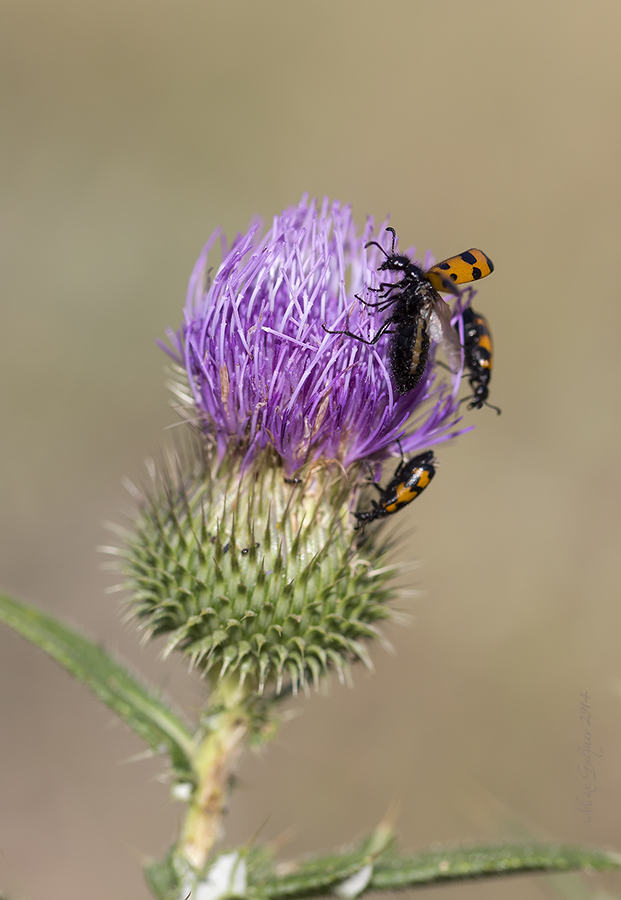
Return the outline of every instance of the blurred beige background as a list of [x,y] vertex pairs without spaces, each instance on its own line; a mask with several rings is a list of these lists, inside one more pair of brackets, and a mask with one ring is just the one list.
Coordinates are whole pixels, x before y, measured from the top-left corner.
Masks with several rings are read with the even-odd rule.
[[[401,800],[401,846],[508,837],[523,830],[547,838],[621,847],[621,679],[619,393],[621,194],[621,6],[614,0],[525,0],[519,4],[486,0],[251,2],[199,0],[5,0],[1,12],[2,157],[0,584],[98,636],[193,711],[202,689],[178,664],[163,665],[124,625],[94,546],[110,541],[100,522],[119,518],[123,476],[138,477],[173,421],[156,338],[179,323],[187,278],[203,242],[218,223],[230,234],[245,227],[255,211],[269,218],[306,192],[352,202],[358,221],[390,212],[403,241],[445,256],[480,245],[496,263],[496,273],[481,285],[478,303],[492,321],[497,361],[490,399],[504,410],[468,414],[477,430],[441,452],[442,468],[432,490],[400,517],[404,559],[421,561],[410,582],[425,593],[410,604],[414,627],[389,629],[398,655],[375,650],[376,675],[357,671],[354,691],[333,684],[328,695],[289,704],[298,713],[263,757],[246,759],[230,809],[227,842],[274,837],[295,825],[282,855],[326,849],[371,829],[397,795]],[[163,854],[180,819],[153,762],[123,764],[143,746],[83,689],[27,643],[0,629],[0,886],[11,884],[31,900],[146,900],[139,861]],[[577,812],[581,691],[592,695],[594,743],[603,747],[591,824]],[[434,890],[433,897],[534,898],[551,895],[549,879],[531,877]],[[619,892],[618,877],[597,882]]]

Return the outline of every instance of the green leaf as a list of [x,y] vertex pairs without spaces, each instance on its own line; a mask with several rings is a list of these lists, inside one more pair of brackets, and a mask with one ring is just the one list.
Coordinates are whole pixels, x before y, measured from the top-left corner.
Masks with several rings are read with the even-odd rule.
[[286,898],[303,897],[328,893],[339,884],[356,873],[365,863],[365,855],[359,851],[352,853],[326,856],[298,864],[292,873],[278,878],[272,877],[257,885],[257,892],[260,896],[268,898]]
[[166,751],[170,755],[173,768],[178,778],[193,781],[193,761],[195,746],[191,734],[180,717],[163,702],[156,692],[139,681],[124,667],[110,656],[103,648],[52,617],[35,608],[0,593],[0,620],[42,649],[71,673],[74,677],[88,686],[98,698],[110,708],[156,752]]
[[555,845],[519,844],[449,849],[445,851],[382,859],[377,862],[370,884],[371,889],[382,890],[404,888],[414,885],[467,879],[488,876],[501,876],[538,871],[555,872],[582,869],[609,870],[621,868],[621,854],[573,846]]
[[160,862],[151,862],[146,865],[144,871],[147,883],[153,895],[159,900],[171,900],[179,897],[180,885],[180,880],[174,865],[174,857],[172,851]]
[[[572,846],[521,844],[462,848],[412,855],[394,855],[391,851],[376,858],[373,865],[373,874],[363,893],[375,890],[392,890],[490,876],[503,876],[537,871],[554,872],[582,869],[608,870],[621,868],[621,854]],[[256,879],[250,871],[250,896],[267,900],[286,900],[330,893],[334,892],[338,885],[373,859],[373,855],[358,851],[318,858],[295,865],[291,873],[281,877],[270,876]]]

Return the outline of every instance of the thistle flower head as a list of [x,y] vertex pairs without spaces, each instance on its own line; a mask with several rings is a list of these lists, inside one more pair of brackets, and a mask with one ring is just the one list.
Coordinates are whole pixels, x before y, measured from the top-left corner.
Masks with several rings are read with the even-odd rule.
[[[262,236],[259,222],[254,222],[246,234],[237,236],[229,250],[223,241],[222,261],[212,278],[207,259],[219,232],[215,232],[205,246],[190,278],[183,329],[172,337],[176,362],[184,369],[184,380],[176,391],[207,433],[215,438],[220,458],[231,451],[243,453],[245,465],[268,447],[274,448],[288,475],[316,459],[337,460],[346,468],[363,459],[381,460],[397,453],[398,438],[405,454],[455,436],[459,374],[450,385],[439,379],[432,364],[416,389],[404,395],[398,394],[389,370],[387,348],[391,336],[384,336],[374,346],[325,331],[346,329],[368,339],[376,333],[385,315],[358,300],[373,298],[369,290],[380,282],[377,270],[384,257],[376,246],[364,247],[373,238],[385,239],[382,227],[378,236],[370,219],[358,234],[350,208],[325,200],[320,208],[306,199],[275,218],[270,230]],[[407,420],[427,402],[427,407],[412,427]]]
[[353,528],[363,461],[380,464],[390,456],[424,449],[459,434],[457,393],[461,372],[449,380],[435,368],[433,342],[425,375],[415,389],[399,395],[387,363],[389,335],[372,344],[325,331],[349,331],[369,340],[379,329],[386,315],[363,302],[387,275],[377,271],[384,257],[370,239],[384,241],[384,227],[377,232],[370,218],[358,233],[349,206],[303,201],[280,214],[264,235],[257,221],[228,247],[223,240],[221,264],[213,271],[207,262],[218,232],[206,244],[190,277],[183,327],[170,335],[177,376],[175,391],[196,431],[198,451],[161,471],[140,507],[125,566],[133,593],[133,610],[152,636],[167,635],[167,651],[180,650],[213,679],[234,675],[260,693],[272,681],[277,693],[287,678],[294,689],[334,667],[342,674],[355,658],[370,662],[364,642],[379,635],[375,624],[388,615],[390,569],[380,564],[384,550],[367,537],[357,541]]

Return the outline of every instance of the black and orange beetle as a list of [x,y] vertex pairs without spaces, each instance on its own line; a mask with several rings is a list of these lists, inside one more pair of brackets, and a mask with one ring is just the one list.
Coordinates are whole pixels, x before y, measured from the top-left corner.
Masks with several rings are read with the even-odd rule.
[[468,409],[480,409],[485,405],[495,410],[500,415],[501,410],[487,402],[493,364],[493,355],[490,329],[485,317],[468,306],[462,314],[464,341],[465,365],[469,371],[469,383],[474,393],[463,401],[469,400]]
[[427,451],[414,457],[406,463],[403,459],[394,473],[394,477],[384,489],[376,482],[370,482],[380,493],[379,501],[372,501],[372,510],[353,513],[358,520],[357,529],[376,519],[382,518],[395,513],[415,499],[428,485],[435,474],[435,460],[433,451]]
[[343,334],[371,345],[376,344],[385,333],[393,335],[389,350],[390,367],[399,393],[404,394],[414,389],[423,377],[427,364],[431,339],[438,342],[446,352],[452,372],[458,371],[461,360],[461,345],[450,323],[451,313],[450,307],[440,296],[440,292],[459,294],[456,285],[478,280],[493,272],[493,263],[482,251],[473,249],[438,263],[426,271],[417,266],[408,256],[395,253],[396,231],[391,227],[385,229],[392,233],[391,252],[387,253],[377,241],[370,241],[366,246],[376,245],[387,256],[377,271],[392,271],[402,273],[403,277],[399,282],[382,282],[378,287],[379,303],[369,303],[357,297],[365,305],[377,308],[381,311],[392,308],[391,313],[372,339],[368,340],[347,330],[333,331],[323,325],[324,330],[331,334]]

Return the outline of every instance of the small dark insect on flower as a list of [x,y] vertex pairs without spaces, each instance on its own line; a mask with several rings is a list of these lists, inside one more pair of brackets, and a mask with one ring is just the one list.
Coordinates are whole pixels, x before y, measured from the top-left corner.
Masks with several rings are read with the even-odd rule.
[[463,310],[461,317],[463,323],[465,364],[469,372],[469,382],[473,392],[472,396],[461,399],[460,404],[469,400],[468,409],[481,409],[484,404],[500,414],[501,410],[487,402],[493,364],[493,355],[490,328],[486,319],[481,313],[475,312],[470,305]]
[[372,501],[372,510],[354,513],[358,521],[357,529],[372,521],[394,514],[411,502],[426,488],[435,474],[434,455],[431,450],[418,455],[407,462],[402,460],[389,484],[384,489],[375,481],[370,482],[379,492],[380,496],[379,501]]
[[364,305],[377,308],[380,312],[391,308],[391,313],[373,338],[369,340],[348,330],[326,332],[336,334],[343,334],[367,344],[375,345],[384,334],[392,334],[389,353],[391,370],[399,392],[403,394],[415,389],[423,377],[427,366],[431,341],[435,340],[445,350],[452,373],[461,369],[461,348],[459,340],[451,326],[451,307],[440,297],[439,290],[460,296],[455,285],[479,279],[493,271],[493,264],[482,252],[474,249],[444,261],[426,270],[419,267],[407,256],[395,252],[396,232],[390,226],[386,230],[392,233],[391,249],[389,254],[375,241],[368,242],[367,247],[375,245],[387,256],[377,270],[401,273],[403,277],[399,282],[383,282],[375,289],[379,296],[379,303],[370,303],[358,297]]

